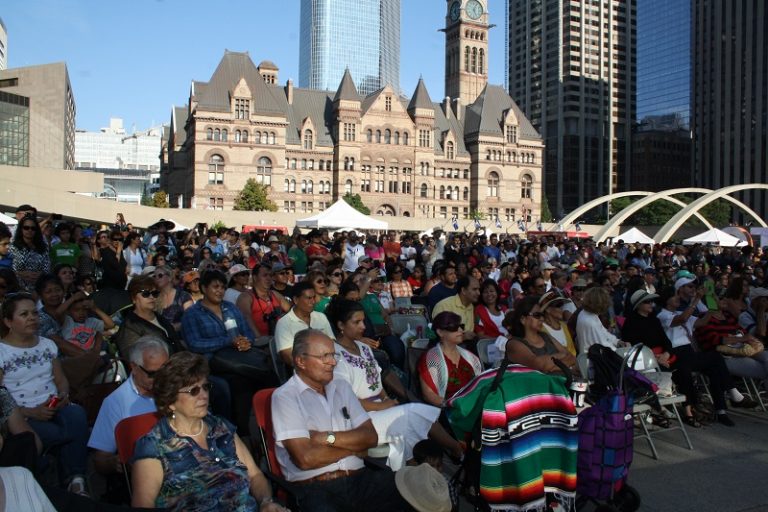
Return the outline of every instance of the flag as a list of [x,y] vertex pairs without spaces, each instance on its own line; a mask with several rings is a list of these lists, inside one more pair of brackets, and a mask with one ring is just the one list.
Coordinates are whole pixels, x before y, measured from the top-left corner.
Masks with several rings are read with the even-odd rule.
[[474,220],[474,225],[475,229],[481,229],[482,226],[481,225],[480,221],[477,219]]
[[538,219],[537,222],[537,230],[539,231],[543,231],[543,227],[542,223],[540,219]]
[[458,230],[459,226],[457,215],[452,218],[452,225],[454,230]]
[[575,229],[577,232],[581,231],[581,227],[580,222],[577,221],[575,224]]
[[496,228],[500,229],[502,228],[502,224],[500,220],[498,214],[496,217]]
[[525,227],[522,219],[519,219],[518,222],[518,228],[523,232],[525,231]]

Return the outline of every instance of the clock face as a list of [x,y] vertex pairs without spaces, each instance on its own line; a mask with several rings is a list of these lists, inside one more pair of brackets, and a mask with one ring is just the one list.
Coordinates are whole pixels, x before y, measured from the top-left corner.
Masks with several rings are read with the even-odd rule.
[[460,16],[460,14],[461,6],[459,1],[455,1],[451,4],[449,13],[451,21],[457,21]]
[[478,0],[469,0],[466,5],[465,10],[468,16],[472,19],[478,19],[483,13],[483,8]]

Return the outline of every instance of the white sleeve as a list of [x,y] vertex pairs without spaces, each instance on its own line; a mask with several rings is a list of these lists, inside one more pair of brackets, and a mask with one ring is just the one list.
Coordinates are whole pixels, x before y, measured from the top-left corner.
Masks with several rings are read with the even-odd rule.
[[286,439],[309,438],[309,431],[306,420],[302,414],[300,405],[294,401],[293,394],[286,393],[282,393],[280,388],[273,393],[271,401],[272,417],[275,440],[281,442]]
[[293,345],[293,340],[290,333],[289,325],[290,325],[289,321],[285,316],[277,321],[274,335],[276,347],[278,352],[288,349],[291,349]]

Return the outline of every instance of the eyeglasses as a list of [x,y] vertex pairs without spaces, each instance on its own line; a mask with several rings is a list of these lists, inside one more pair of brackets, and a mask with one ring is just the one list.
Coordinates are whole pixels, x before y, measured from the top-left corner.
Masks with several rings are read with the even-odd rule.
[[314,284],[329,284],[329,280],[327,279],[319,279],[315,281]]
[[123,241],[123,239],[118,237],[117,237],[110,239],[113,241]]
[[143,289],[139,291],[139,293],[143,298],[148,298],[151,296],[154,298],[158,298],[160,294],[160,291],[156,289],[152,290]]
[[341,272],[335,272],[331,274],[331,276],[336,277],[342,277],[343,275],[343,273]]
[[321,362],[326,363],[337,362],[340,360],[341,354],[335,352],[331,352],[320,355],[311,354],[307,353],[303,353],[302,355],[315,358],[321,360]]
[[183,389],[178,390],[178,393],[184,393],[188,394],[193,397],[198,396],[202,389],[207,392],[210,392],[213,386],[211,382],[206,382],[201,385],[196,385],[192,387],[188,390],[181,390]]
[[156,278],[161,278],[169,276],[167,275],[169,274],[159,273],[155,273],[154,276]]
[[158,372],[159,370],[150,371],[146,369],[141,365],[137,365],[146,375],[148,378],[153,379]]
[[543,318],[544,314],[541,312],[531,312],[533,313],[529,313],[525,316],[533,317],[531,318],[539,319]]
[[457,332],[459,329],[464,330],[465,326],[466,325],[462,323],[457,325],[446,326],[446,327],[442,329],[449,332]]
[[33,231],[37,230],[37,227],[34,225],[23,225],[22,228],[23,230],[28,231]]

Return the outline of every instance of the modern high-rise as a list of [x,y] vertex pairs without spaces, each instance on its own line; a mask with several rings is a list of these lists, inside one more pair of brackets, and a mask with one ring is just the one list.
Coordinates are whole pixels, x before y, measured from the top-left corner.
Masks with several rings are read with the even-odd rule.
[[[637,3],[637,120],[641,125],[648,124],[649,129],[677,129],[690,127],[691,53],[691,0],[642,0]],[[659,126],[659,121],[667,122],[667,126]]]
[[[768,146],[768,23],[768,7],[763,0],[693,0],[693,19],[694,49],[692,105],[692,125],[694,145],[693,160],[694,183],[709,188],[716,188],[737,184],[768,182],[768,159],[766,153]],[[768,213],[768,204],[765,191],[747,191],[735,195],[765,217]]]
[[299,86],[319,90],[335,90],[348,67],[354,79],[359,93],[365,96],[388,85],[399,91],[400,34],[400,0],[302,0],[300,16],[300,39]]
[[552,213],[559,217],[591,199],[628,187],[631,170],[631,132],[635,122],[636,62],[636,0],[508,0],[507,38],[508,50],[508,82],[510,94],[543,137],[546,146],[545,171],[545,190]]
[[7,29],[1,17],[0,20],[0,70],[7,69],[7,56],[8,40]]
[[151,189],[152,185],[159,185],[162,127],[157,127],[128,134],[123,127],[123,119],[111,118],[108,126],[95,133],[77,129],[75,149],[76,169],[104,173],[104,184],[112,187],[117,200],[122,202],[139,203],[143,194]]

